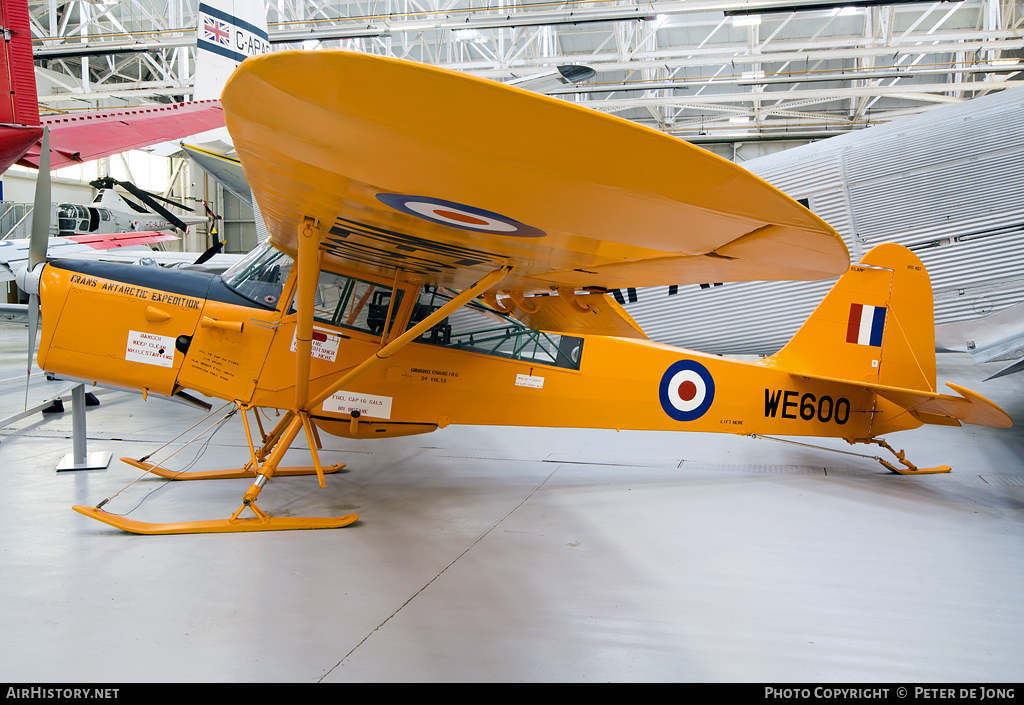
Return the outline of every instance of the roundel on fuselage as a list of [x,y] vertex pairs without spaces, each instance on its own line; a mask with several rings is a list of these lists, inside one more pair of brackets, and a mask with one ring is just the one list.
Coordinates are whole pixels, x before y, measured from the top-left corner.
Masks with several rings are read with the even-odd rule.
[[709,371],[701,364],[692,360],[682,360],[671,365],[663,375],[659,389],[660,402],[665,413],[677,421],[693,421],[704,415],[710,408],[714,400],[715,388],[714,380]]

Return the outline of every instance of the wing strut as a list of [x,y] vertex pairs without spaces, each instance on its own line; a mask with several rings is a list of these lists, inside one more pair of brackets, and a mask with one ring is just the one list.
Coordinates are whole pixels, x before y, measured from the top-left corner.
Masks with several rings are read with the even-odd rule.
[[342,389],[363,373],[378,363],[387,358],[411,342],[466,303],[501,281],[513,268],[510,264],[491,272],[390,343],[383,347],[307,403],[303,410],[307,412],[311,411],[331,396]]
[[[75,510],[100,521],[133,533],[150,534],[212,533],[324,528],[339,528],[358,520],[357,514],[334,517],[272,517],[258,507],[255,501],[262,489],[273,476],[288,449],[301,430],[305,430],[320,487],[325,487],[324,474],[338,471],[343,465],[323,467],[319,461],[316,429],[309,417],[310,412],[335,393],[343,389],[365,372],[404,347],[466,303],[494,286],[515,268],[511,265],[505,265],[489,273],[436,311],[353,368],[326,389],[310,399],[309,389],[315,292],[322,260],[319,222],[307,217],[299,227],[297,255],[296,332],[296,392],[294,408],[286,412],[271,434],[265,436],[263,449],[255,452],[246,422],[252,460],[243,470],[216,472],[199,477],[200,473],[191,473],[189,479],[249,476],[255,478],[243,497],[243,503],[228,519],[164,524],[150,524],[107,513],[101,509],[76,506]],[[308,468],[281,468],[282,474],[309,474]],[[240,514],[248,507],[255,517],[241,518]],[[154,466],[145,468],[160,474]]]
[[243,504],[233,516],[233,521],[247,505],[262,522],[270,519],[254,502],[266,483],[271,479],[280,460],[301,429],[305,430],[321,488],[326,486],[314,441],[315,432],[309,413],[334,394],[343,389],[361,375],[411,342],[466,303],[494,286],[514,268],[509,264],[489,273],[443,306],[394,340],[381,348],[313,398],[309,400],[309,379],[311,359],[315,291],[323,256],[320,246],[320,223],[307,217],[299,227],[296,265],[298,269],[296,301],[297,316],[296,331],[296,392],[294,416],[288,424],[273,451],[259,470],[256,478],[243,497]]

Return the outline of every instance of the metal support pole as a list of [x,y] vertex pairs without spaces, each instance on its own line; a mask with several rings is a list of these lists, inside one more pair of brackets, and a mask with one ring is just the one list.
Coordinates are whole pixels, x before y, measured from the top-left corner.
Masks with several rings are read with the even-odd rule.
[[91,453],[87,453],[86,420],[86,394],[84,384],[77,384],[72,390],[72,412],[73,452],[64,456],[55,469],[58,471],[104,469],[108,466],[112,456],[111,452],[99,451]]
[[86,429],[84,384],[78,384],[72,388],[72,418],[73,440],[73,459],[76,466],[84,464],[86,460]]

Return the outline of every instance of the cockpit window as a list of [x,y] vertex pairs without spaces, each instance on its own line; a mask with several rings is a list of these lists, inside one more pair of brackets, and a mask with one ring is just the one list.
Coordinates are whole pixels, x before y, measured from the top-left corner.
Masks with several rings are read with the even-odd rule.
[[[530,329],[510,316],[493,310],[478,301],[470,301],[421,335],[415,342],[452,348],[489,355],[575,370],[580,369],[583,338]],[[457,291],[431,285],[423,285],[409,324],[410,329],[457,295]]]
[[253,250],[241,260],[233,265],[223,273],[222,280],[237,293],[257,303],[270,308],[277,308],[283,287],[293,264],[293,258],[274,248],[267,242]]
[[84,206],[73,204],[64,203],[57,206],[58,226],[58,231],[62,234],[69,234],[77,230],[83,232],[90,232],[90,213]]
[[[326,270],[321,270],[314,296],[314,321],[336,327],[357,330],[380,336],[393,325],[402,301],[403,290],[399,289],[392,305],[393,290],[390,286],[361,280]],[[389,309],[391,313],[391,323],[386,323]],[[289,313],[296,311],[294,300]]]
[[77,211],[75,206],[71,204],[60,204],[57,206],[58,226],[58,231],[63,234],[70,234],[74,232],[77,226]]

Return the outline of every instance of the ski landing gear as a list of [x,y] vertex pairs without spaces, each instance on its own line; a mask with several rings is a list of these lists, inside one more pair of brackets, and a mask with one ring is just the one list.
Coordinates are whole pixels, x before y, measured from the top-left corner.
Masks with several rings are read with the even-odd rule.
[[889,450],[904,467],[900,468],[878,456],[873,456],[864,454],[845,451],[768,436],[752,434],[748,436],[755,439],[764,439],[826,451],[866,458],[874,459],[895,474],[910,475],[938,474],[951,472],[951,466],[944,465],[931,468],[919,468],[905,458],[905,450],[895,451],[884,439],[878,438],[850,440],[846,439],[851,445],[858,443],[876,444]]
[[[254,481],[244,496],[242,505],[227,519],[168,523],[147,523],[107,512],[101,508],[111,499],[106,499],[94,508],[77,505],[72,508],[81,514],[128,532],[146,535],[245,532],[283,530],[341,528],[358,520],[358,513],[335,517],[271,517],[256,505],[255,497],[274,473],[284,476],[318,475],[321,487],[325,487],[324,475],[337,472],[346,467],[344,463],[321,467],[317,452],[319,437],[305,413],[287,412],[271,433],[263,436],[263,446],[258,450],[254,448],[245,408],[240,407],[250,450],[251,459],[243,468],[200,472],[175,472],[141,459],[121,458],[123,462],[153,474],[172,480],[195,480],[252,478]],[[305,427],[314,466],[276,468],[298,431],[298,427]],[[255,517],[240,517],[247,507]]]
[[895,474],[908,475],[938,474],[951,472],[951,466],[944,465],[930,468],[919,468],[905,458],[905,450],[897,451],[893,448],[883,439],[876,438],[864,442],[879,445],[889,450],[904,467],[900,468],[888,462],[881,458],[875,457],[878,462]]

